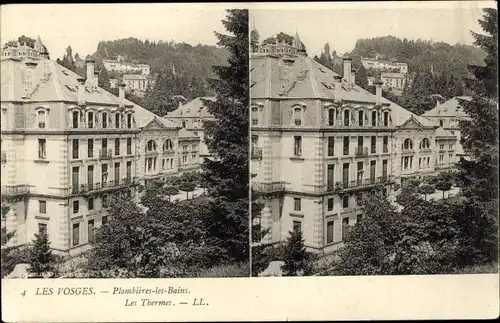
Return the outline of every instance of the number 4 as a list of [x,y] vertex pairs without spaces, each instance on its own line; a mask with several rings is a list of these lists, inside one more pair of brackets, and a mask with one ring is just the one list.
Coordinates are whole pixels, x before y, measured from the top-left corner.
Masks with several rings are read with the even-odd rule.
[[25,290],[20,294],[24,297],[26,295],[26,291]]

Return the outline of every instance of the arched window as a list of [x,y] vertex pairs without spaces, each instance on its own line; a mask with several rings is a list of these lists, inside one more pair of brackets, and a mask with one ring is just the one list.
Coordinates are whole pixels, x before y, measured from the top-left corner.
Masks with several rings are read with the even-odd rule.
[[342,204],[343,208],[348,208],[349,206],[349,195],[344,195],[342,198]]
[[413,143],[411,139],[408,138],[404,140],[403,147],[404,150],[412,150],[413,148]]
[[80,115],[79,111],[76,111],[76,110],[72,112],[72,128],[76,129],[77,127],[78,129],[79,123],[79,113]]
[[334,108],[329,108],[328,111],[328,124],[329,126],[333,126],[335,125],[336,115],[336,109]]
[[169,151],[173,150],[173,142],[169,139],[167,139],[164,144],[164,148],[163,146],[164,151]]
[[350,111],[348,110],[344,110],[344,126],[349,126],[350,124]]
[[358,122],[359,126],[363,126],[364,124],[364,111],[360,110],[358,113]]
[[156,142],[154,140],[150,140],[147,142],[146,151],[148,152],[152,151],[156,151]]
[[377,111],[373,111],[372,114],[371,121],[371,125],[374,127],[378,126],[377,125]]
[[424,138],[420,144],[420,149],[430,149],[430,142],[428,138]]

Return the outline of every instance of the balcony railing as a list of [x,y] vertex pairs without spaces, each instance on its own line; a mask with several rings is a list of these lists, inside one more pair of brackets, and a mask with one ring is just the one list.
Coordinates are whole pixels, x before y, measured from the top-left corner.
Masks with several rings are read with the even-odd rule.
[[368,156],[368,147],[366,147],[358,146],[357,148],[356,146],[355,155],[357,157],[364,157]]
[[1,163],[5,163],[7,160],[7,158],[6,151],[1,151]]
[[265,193],[281,192],[285,190],[285,182],[252,182],[252,187],[255,191]]
[[392,176],[382,176],[380,177],[372,178],[355,180],[342,182],[338,182],[334,184],[330,183],[327,187],[327,191],[337,191],[348,190],[353,189],[364,188],[376,185],[384,184],[392,181]]
[[108,159],[112,158],[112,149],[101,149],[99,152],[99,158],[102,159]]
[[110,190],[118,188],[124,186],[129,185],[133,185],[138,184],[138,177],[126,177],[121,179],[108,181],[77,185],[73,185],[71,189],[72,194],[76,194],[89,193],[96,192],[104,190]]
[[6,197],[19,196],[30,193],[30,189],[28,185],[24,184],[20,185],[2,185],[1,188],[1,193],[2,197]]
[[252,147],[251,152],[251,158],[258,159],[262,158],[262,148],[260,147]]

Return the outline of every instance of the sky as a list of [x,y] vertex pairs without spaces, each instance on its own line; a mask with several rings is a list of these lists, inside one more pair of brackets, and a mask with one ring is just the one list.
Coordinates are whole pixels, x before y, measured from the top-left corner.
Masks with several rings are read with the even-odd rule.
[[53,59],[62,58],[68,45],[72,46],[73,54],[78,53],[82,57],[95,52],[99,41],[112,40],[131,37],[142,39],[184,42],[193,45],[201,44],[210,45],[216,45],[217,41],[214,30],[225,34],[226,30],[220,21],[227,15],[222,5],[212,5],[208,8],[199,4],[176,5],[166,4],[84,4],[80,5],[62,4],[12,4],[0,6],[0,40],[2,45],[10,40],[16,39],[23,34],[35,39],[39,34]]
[[314,3],[298,9],[284,9],[277,10],[273,8],[262,10],[252,10],[250,20],[251,28],[255,27],[259,33],[261,41],[280,32],[292,35],[297,31],[301,40],[305,45],[309,56],[319,55],[323,50],[325,43],[329,42],[331,51],[336,50],[338,54],[352,51],[357,40],[361,38],[371,38],[390,35],[400,38],[429,40],[446,42],[452,45],[459,43],[472,45],[473,39],[470,30],[482,32],[478,19],[482,17],[482,7],[486,6],[493,7],[495,3],[478,1],[476,2],[462,2],[434,3],[434,7],[427,4],[407,2],[396,6],[386,3],[366,3],[336,4],[325,7],[325,4],[319,4],[316,9]]

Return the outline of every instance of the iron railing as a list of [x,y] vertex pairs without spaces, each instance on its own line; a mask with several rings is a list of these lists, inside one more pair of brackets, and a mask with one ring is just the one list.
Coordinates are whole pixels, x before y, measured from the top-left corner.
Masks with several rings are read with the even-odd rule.
[[125,177],[125,178],[114,180],[109,181],[92,183],[76,185],[71,186],[71,190],[72,194],[76,194],[96,192],[104,190],[109,190],[129,185],[133,185],[138,184],[138,177]]
[[285,190],[285,182],[279,181],[275,182],[252,182],[252,188],[256,191],[264,193],[267,193],[280,192]]
[[327,191],[339,191],[351,189],[355,189],[369,187],[374,185],[378,185],[387,183],[392,181],[392,176],[387,176],[373,177],[371,178],[340,182],[336,182],[335,184],[331,183],[327,184]]
[[99,152],[99,158],[102,159],[111,159],[112,157],[112,149],[101,149]]
[[356,146],[355,155],[357,157],[364,157],[368,156],[368,147],[366,147],[358,146],[357,148]]
[[1,188],[1,195],[4,196],[18,196],[22,195],[27,194],[30,192],[30,188],[28,185],[24,184],[19,184],[21,185],[2,185]]

